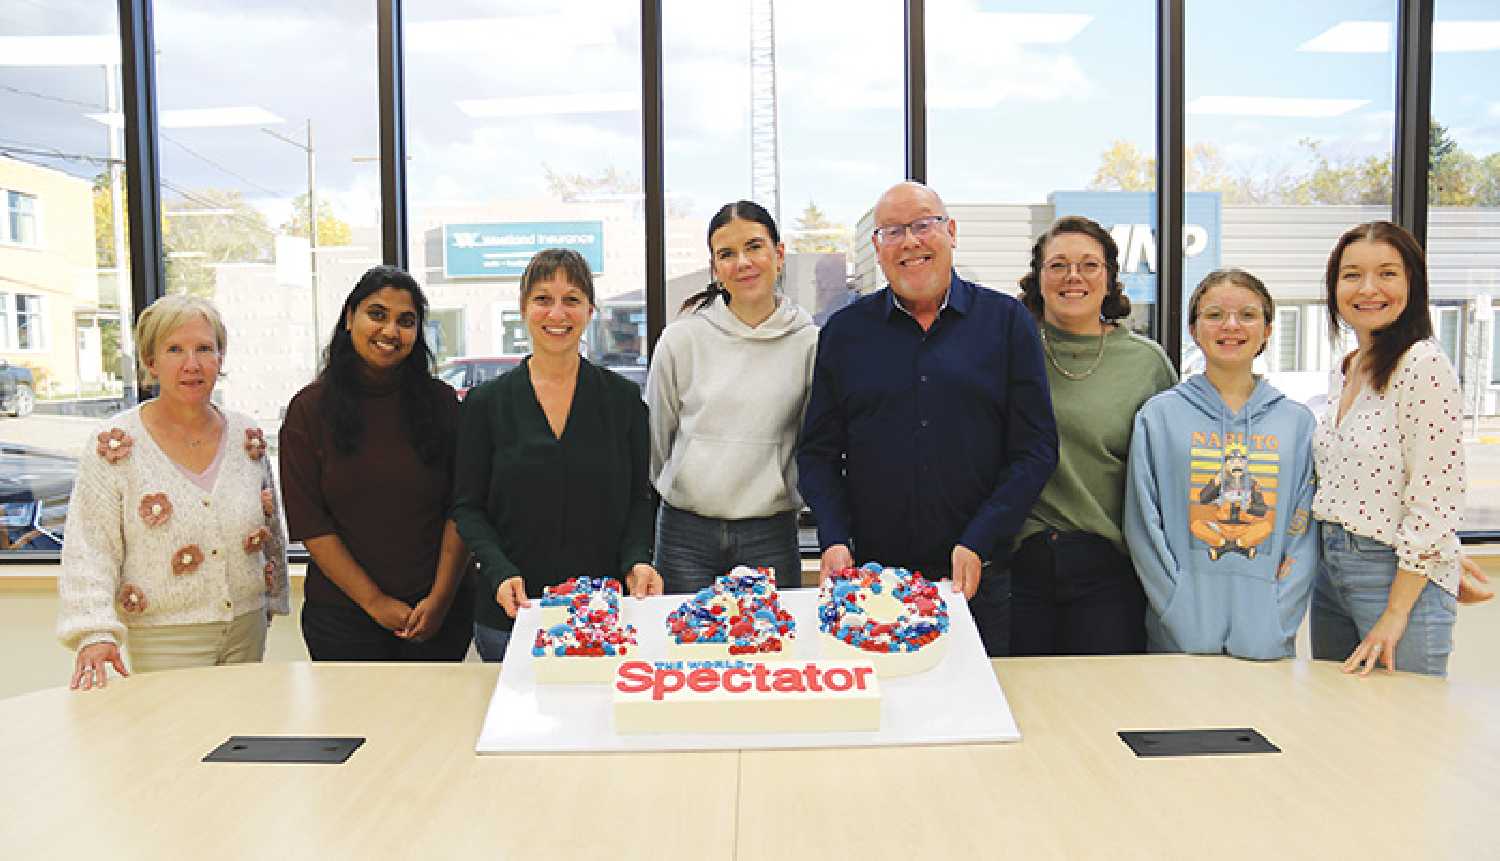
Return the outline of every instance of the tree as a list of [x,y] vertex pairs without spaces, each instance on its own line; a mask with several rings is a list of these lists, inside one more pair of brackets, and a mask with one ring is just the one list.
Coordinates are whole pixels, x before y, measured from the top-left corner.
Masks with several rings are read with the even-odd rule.
[[1152,191],[1155,187],[1156,169],[1155,160],[1142,154],[1134,144],[1123,140],[1115,140],[1100,158],[1100,163],[1088,188],[1098,190],[1137,191]]
[[274,235],[263,215],[244,200],[241,191],[208,189],[183,193],[163,203],[163,211],[176,213],[163,218],[168,290],[211,298],[216,287],[214,268],[217,264],[271,260]]
[[1486,157],[1479,162],[1478,178],[1475,187],[1475,198],[1474,205],[1488,207],[1500,207],[1500,151]]
[[[575,173],[567,174],[556,172],[547,163],[542,164],[549,192],[562,201],[570,203],[588,202],[588,198],[602,196],[639,197],[642,193],[642,185],[632,175],[612,165],[602,169],[597,175]],[[667,200],[667,215],[674,217],[686,217],[689,213],[689,207],[679,200],[669,196]]]
[[[1193,191],[1220,192],[1226,203],[1240,203],[1257,202],[1258,195],[1250,178],[1233,173],[1218,147],[1208,141],[1188,146],[1184,171],[1186,186]],[[1156,163],[1154,158],[1144,154],[1131,142],[1116,139],[1101,156],[1099,165],[1089,185],[1090,190],[1154,191],[1156,182]]]
[[802,253],[846,253],[849,249],[852,239],[846,226],[830,221],[811,199],[798,220],[791,243],[792,251]]
[[[116,255],[113,220],[114,216],[110,172],[106,170],[95,176],[92,186],[92,198],[96,247],[96,265],[101,268],[113,268],[116,264]],[[122,217],[126,214],[125,199],[125,188],[122,181],[120,192]],[[122,234],[128,236],[128,220]]]
[[[320,201],[318,208],[318,243],[320,247],[346,245],[352,244],[352,228],[336,215],[328,201]],[[291,220],[281,225],[281,230],[284,234],[308,238],[309,212],[309,196],[304,192],[293,199],[293,215]]]

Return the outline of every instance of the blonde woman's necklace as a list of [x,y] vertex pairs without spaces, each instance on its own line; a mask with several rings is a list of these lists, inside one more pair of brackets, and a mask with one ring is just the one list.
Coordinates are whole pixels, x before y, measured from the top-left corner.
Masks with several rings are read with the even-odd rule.
[[1074,381],[1080,381],[1088,378],[1100,367],[1104,351],[1107,332],[1107,328],[1101,328],[1096,356],[1091,366],[1085,371],[1081,373],[1072,372],[1062,366],[1056,358],[1051,341],[1048,337],[1045,322],[1040,328],[1042,342],[1050,363],[1064,378]]

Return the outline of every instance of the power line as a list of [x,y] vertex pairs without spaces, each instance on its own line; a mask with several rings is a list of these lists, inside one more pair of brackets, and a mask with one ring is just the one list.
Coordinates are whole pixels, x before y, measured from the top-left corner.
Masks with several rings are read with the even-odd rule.
[[205,156],[164,132],[158,132],[161,138],[172,143],[199,160],[224,173],[239,180],[243,183],[274,197],[290,197],[253,181],[248,178]]
[[100,111],[108,111],[107,106],[38,92],[8,85],[0,85],[0,89],[16,94],[42,100]]

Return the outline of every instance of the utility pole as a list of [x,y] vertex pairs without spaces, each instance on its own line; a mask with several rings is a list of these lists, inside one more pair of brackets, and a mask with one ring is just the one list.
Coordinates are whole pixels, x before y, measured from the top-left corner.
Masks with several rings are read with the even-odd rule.
[[306,144],[262,127],[264,133],[304,151],[307,159],[307,172],[310,264],[310,288],[312,307],[312,326],[314,346],[314,374],[318,369],[318,352],[321,346],[321,327],[319,307],[318,262],[318,213],[316,189],[316,173],[313,125],[310,117],[306,122]]

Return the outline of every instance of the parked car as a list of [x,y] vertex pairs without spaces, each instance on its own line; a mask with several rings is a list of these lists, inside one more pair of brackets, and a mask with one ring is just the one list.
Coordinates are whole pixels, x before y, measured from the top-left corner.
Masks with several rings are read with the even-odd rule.
[[35,402],[35,383],[33,373],[29,368],[12,364],[0,358],[0,410],[11,416],[21,417],[29,415],[33,410]]
[[62,547],[68,505],[78,466],[77,458],[50,452],[30,446],[12,443],[0,443],[0,551],[28,550],[59,551]]
[[454,388],[459,399],[463,399],[471,388],[496,377],[520,364],[522,356],[501,356],[499,357],[464,357],[452,359],[440,365],[436,372],[436,376]]

